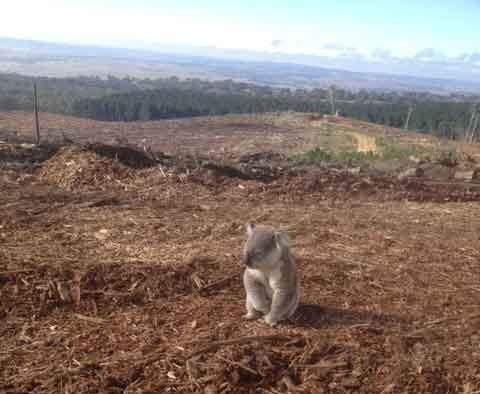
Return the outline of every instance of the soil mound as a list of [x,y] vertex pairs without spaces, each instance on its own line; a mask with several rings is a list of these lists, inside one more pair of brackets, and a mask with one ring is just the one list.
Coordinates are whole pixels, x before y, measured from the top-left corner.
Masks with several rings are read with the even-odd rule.
[[480,200],[480,189],[472,185],[465,185],[461,183],[445,182],[438,183],[412,179],[407,179],[400,181],[392,177],[384,176],[367,177],[354,175],[344,171],[334,171],[325,169],[296,176],[286,176],[270,184],[266,194],[291,196],[298,199],[314,195],[318,195],[324,198],[346,199],[353,198],[369,198],[380,201],[386,201],[403,200],[423,202],[464,202]]
[[0,168],[9,168],[15,170],[22,170],[27,171],[33,169],[37,165],[48,159],[56,153],[59,147],[52,144],[46,144],[38,146],[30,144],[20,144],[0,143]]
[[[156,165],[156,161],[146,155],[142,152],[133,148],[126,146],[119,146],[100,144],[92,144],[85,147],[90,151],[94,152],[98,155],[104,157],[116,160],[129,167],[137,169],[141,169],[151,167]],[[161,153],[157,153],[158,159],[161,160],[166,160],[170,157]]]
[[70,191],[75,189],[84,187],[107,188],[113,183],[122,179],[128,178],[131,172],[129,168],[118,160],[102,156],[93,151],[88,148],[76,146],[62,147],[54,156],[44,162],[38,173],[39,179],[59,186],[62,188]]

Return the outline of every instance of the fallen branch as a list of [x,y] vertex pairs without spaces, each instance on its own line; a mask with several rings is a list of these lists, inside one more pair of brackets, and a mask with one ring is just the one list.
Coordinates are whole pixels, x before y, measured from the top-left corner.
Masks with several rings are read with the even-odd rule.
[[475,313],[465,316],[453,316],[434,320],[424,323],[422,327],[416,329],[405,335],[407,337],[414,337],[440,324],[455,321],[467,320],[471,320],[476,318],[480,318],[480,313]]
[[34,272],[36,270],[32,269],[23,269],[19,270],[3,271],[2,272],[1,270],[0,275],[6,275],[4,276],[20,273]]
[[240,344],[258,341],[270,341],[281,340],[285,341],[293,339],[289,336],[274,335],[269,336],[250,336],[238,338],[227,340],[216,341],[198,350],[191,353],[184,358],[189,359],[203,353],[207,353],[215,350],[223,346],[226,346],[234,344]]
[[74,316],[79,319],[85,321],[98,324],[104,324],[108,323],[108,321],[104,319],[94,317],[86,316],[81,314],[75,313]]
[[236,274],[226,277],[214,282],[200,288],[199,291],[201,291],[201,292],[209,290],[215,287],[229,282],[229,281],[234,279],[237,278],[238,274]]
[[110,205],[114,205],[119,204],[119,202],[118,198],[114,197],[105,197],[93,201],[89,201],[76,204],[75,205],[76,208],[81,208],[100,207]]
[[344,368],[348,367],[348,363],[343,361],[334,362],[326,361],[321,361],[317,363],[312,365],[308,365],[304,368],[309,369],[327,369],[327,370],[331,369],[340,368]]
[[81,293],[88,295],[98,295],[111,296],[113,297],[118,296],[118,297],[131,295],[131,293],[129,292],[123,292],[110,290],[85,290]]
[[158,168],[163,177],[165,178],[167,177],[161,165],[158,165]]
[[239,368],[243,369],[248,372],[254,375],[259,376],[263,376],[263,375],[256,371],[246,366],[241,363],[237,362],[233,360],[230,360],[221,356],[217,355],[216,356],[216,357],[230,365],[238,366]]
[[424,326],[428,327],[432,326],[451,321],[457,321],[465,319],[473,319],[479,317],[480,317],[480,313],[477,312],[466,316],[453,316],[440,319],[438,319],[431,321],[425,323]]

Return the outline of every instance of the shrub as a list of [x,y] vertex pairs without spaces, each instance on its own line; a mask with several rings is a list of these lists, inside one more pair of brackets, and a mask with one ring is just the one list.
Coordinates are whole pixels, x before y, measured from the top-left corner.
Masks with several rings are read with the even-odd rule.
[[425,148],[420,146],[408,145],[404,145],[400,144],[393,139],[380,137],[376,139],[376,144],[381,153],[381,157],[385,160],[392,160],[405,159],[411,156],[416,156],[423,155],[429,151]]
[[372,152],[364,153],[365,152],[348,151],[332,152],[318,147],[300,154],[295,155],[290,159],[298,164],[319,165],[326,163],[337,163],[360,164],[376,159],[376,155]]

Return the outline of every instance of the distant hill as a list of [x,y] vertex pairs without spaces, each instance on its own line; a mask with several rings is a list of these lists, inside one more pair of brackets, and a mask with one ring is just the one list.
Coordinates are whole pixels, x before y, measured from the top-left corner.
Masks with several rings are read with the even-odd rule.
[[[453,93],[480,94],[480,81],[464,81],[452,79],[419,77],[408,75],[398,75],[383,73],[355,72],[339,69],[277,61],[259,61],[170,53],[153,51],[60,44],[7,38],[0,38],[0,72],[13,72],[22,74],[54,77],[93,76],[105,77],[111,74],[118,77],[131,76],[141,78],[154,78],[176,76],[183,78],[197,78],[213,80],[226,79],[276,87],[299,88],[323,88],[331,84],[347,89],[358,90],[362,89],[386,91],[422,91],[446,95]],[[273,60],[279,58],[272,55]]]

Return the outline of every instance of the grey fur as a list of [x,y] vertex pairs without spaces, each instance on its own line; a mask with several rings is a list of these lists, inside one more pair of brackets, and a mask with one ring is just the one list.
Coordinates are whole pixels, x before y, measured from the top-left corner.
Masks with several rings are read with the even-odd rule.
[[290,318],[297,308],[299,301],[299,285],[295,261],[290,253],[289,242],[287,235],[269,226],[258,226],[248,223],[247,228],[247,240],[244,247],[243,261],[246,266],[243,279],[246,293],[246,305],[247,313],[244,317],[248,319],[256,319],[262,316],[266,323],[273,326],[282,320]]

